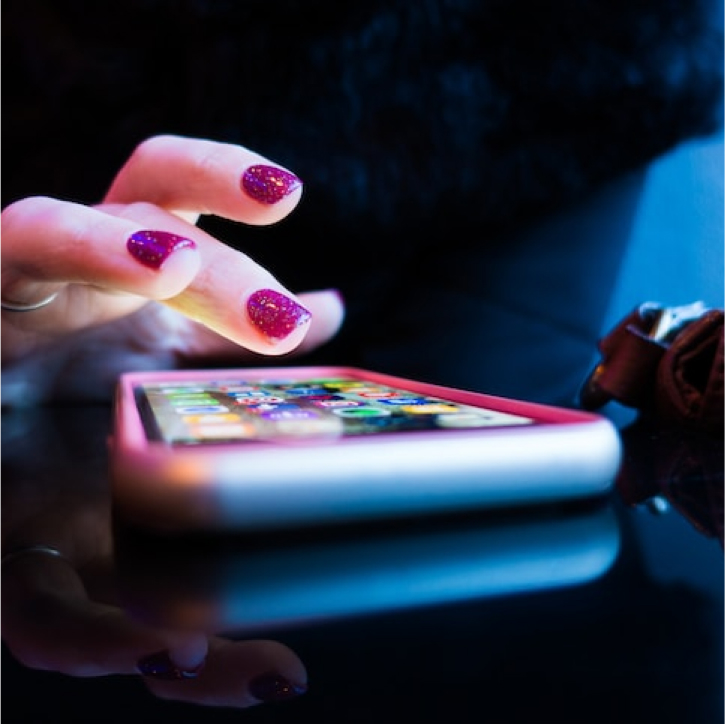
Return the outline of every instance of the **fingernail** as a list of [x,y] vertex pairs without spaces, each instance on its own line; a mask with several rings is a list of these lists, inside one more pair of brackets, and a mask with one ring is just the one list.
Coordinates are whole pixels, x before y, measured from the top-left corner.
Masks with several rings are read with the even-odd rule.
[[247,301],[247,312],[252,323],[266,336],[272,340],[277,341],[284,339],[296,329],[309,321],[312,315],[308,310],[283,294],[270,289],[263,289],[254,292]]
[[277,702],[287,700],[303,694],[307,691],[306,685],[296,684],[291,682],[283,676],[273,672],[269,672],[261,675],[251,680],[248,687],[251,694],[257,699],[262,702],[267,703]]
[[168,232],[149,230],[141,230],[131,235],[127,242],[127,248],[130,254],[138,261],[148,267],[159,269],[165,260],[175,251],[185,248],[193,249],[197,247],[194,241]]
[[265,165],[255,165],[246,169],[242,176],[241,185],[243,190],[252,198],[264,204],[271,205],[276,203],[293,192],[293,191],[302,186],[302,181],[294,174],[276,167]]
[[137,663],[137,669],[142,675],[153,678],[163,680],[179,680],[196,678],[202,670],[204,665],[203,661],[198,665],[194,667],[180,667],[171,659],[168,651],[161,651],[142,657]]

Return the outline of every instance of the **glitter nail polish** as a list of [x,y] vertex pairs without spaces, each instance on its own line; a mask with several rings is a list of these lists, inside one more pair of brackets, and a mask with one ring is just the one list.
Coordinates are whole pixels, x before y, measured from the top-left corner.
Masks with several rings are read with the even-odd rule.
[[248,196],[266,205],[273,205],[290,194],[302,185],[301,180],[293,174],[280,168],[266,165],[255,165],[246,169],[242,176],[241,187]]
[[174,252],[181,249],[193,249],[197,247],[194,241],[168,232],[151,230],[141,230],[128,237],[127,248],[130,254],[143,265],[155,269],[159,269],[167,258]]
[[287,700],[303,694],[307,691],[307,687],[303,685],[293,683],[284,677],[273,672],[270,672],[259,676],[251,680],[249,684],[249,691],[255,698],[262,702],[269,703]]
[[276,291],[269,289],[263,289],[254,292],[247,301],[247,311],[251,321],[265,336],[274,341],[279,341],[285,338],[296,329],[309,321],[312,315],[307,309],[288,297]]

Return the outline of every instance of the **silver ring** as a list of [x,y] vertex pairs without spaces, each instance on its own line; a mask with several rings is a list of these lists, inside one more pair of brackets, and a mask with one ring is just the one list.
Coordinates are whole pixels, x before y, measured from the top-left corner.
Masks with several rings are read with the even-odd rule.
[[19,312],[25,312],[37,310],[50,304],[56,299],[60,292],[56,292],[48,297],[38,302],[30,304],[21,304],[7,301],[1,298],[0,299],[0,308],[6,311]]
[[2,555],[0,561],[0,565],[4,566],[11,561],[22,556],[29,554],[38,554],[65,559],[66,557],[58,550],[52,547],[41,544],[14,549]]

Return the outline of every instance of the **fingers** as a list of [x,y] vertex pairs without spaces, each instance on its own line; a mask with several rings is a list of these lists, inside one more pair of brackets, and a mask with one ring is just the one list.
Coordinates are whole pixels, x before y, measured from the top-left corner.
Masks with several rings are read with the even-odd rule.
[[150,138],[138,146],[115,179],[104,200],[108,203],[129,203],[144,201],[181,214],[188,220],[194,220],[194,214],[211,214],[255,225],[275,223],[291,212],[299,201],[302,191],[302,181],[290,172],[241,146],[205,140],[166,135]]
[[[321,290],[300,293],[297,297],[302,305],[309,310],[312,316],[309,330],[302,341],[293,351],[295,355],[307,353],[332,339],[338,332],[344,320],[345,310],[343,300],[337,290]],[[240,362],[240,349],[238,344],[202,325],[198,325],[193,329],[189,329],[181,339],[183,344],[177,349],[187,361],[193,359],[200,360],[205,357],[212,357],[220,360],[228,358],[236,363]],[[166,308],[159,311],[155,316],[160,320],[157,329],[164,327],[163,319],[168,319],[173,310]],[[178,322],[168,325],[178,330]],[[151,315],[152,309],[143,313]]]
[[[145,627],[127,618],[115,607],[90,601],[80,577],[70,563],[64,558],[35,553],[24,553],[2,565],[2,610],[3,638],[18,660],[30,667],[55,671],[76,676],[98,676],[113,673],[133,673],[138,671],[137,662],[149,653],[178,648],[186,660],[178,664],[191,667],[200,665],[206,654],[206,645],[194,644],[199,635],[164,634]],[[189,655],[197,657],[195,661],[189,659]]]
[[[22,356],[39,343],[39,335],[58,335],[116,319],[141,309],[149,298],[160,302],[236,345],[262,355],[282,355],[294,350],[312,332],[303,349],[313,348],[333,336],[343,319],[340,298],[319,294],[311,299],[315,310],[284,288],[272,275],[248,257],[211,238],[193,224],[199,213],[211,213],[252,224],[268,224],[280,220],[294,208],[302,192],[299,178],[240,146],[174,136],[157,136],[141,144],[116,177],[102,206],[94,208],[41,197],[20,200],[3,211],[3,260],[2,283],[4,341],[14,357]],[[31,314],[18,313],[24,304],[33,309]],[[320,314],[319,321],[311,322],[314,313]]]
[[[302,340],[310,327],[311,312],[260,265],[177,217],[151,204],[107,205],[96,209],[38,196],[17,202],[3,211],[3,297],[9,301],[29,302],[56,291],[60,283],[71,284],[54,303],[29,314],[5,313],[5,320],[35,331],[67,331],[128,313],[143,305],[144,299],[157,299],[235,343],[262,354],[282,354],[293,350]],[[134,298],[97,294],[99,290],[130,293]],[[318,328],[324,336],[329,325]]]
[[197,678],[185,681],[170,681],[146,678],[144,683],[157,697],[195,703],[202,703],[208,706],[246,708],[264,702],[274,702],[292,698],[305,692],[307,688],[307,674],[304,666],[296,654],[281,643],[267,640],[234,642],[213,636],[209,643],[209,653],[204,667]]
[[122,291],[154,299],[164,299],[180,293],[192,280],[199,270],[201,259],[194,241],[186,237],[161,231],[144,231],[136,221],[107,214],[86,206],[44,197],[22,199],[5,209],[2,215],[3,243],[3,299],[26,299],[29,291],[37,292],[39,286],[45,285],[45,292],[71,282],[114,291]]
[[130,217],[150,228],[162,228],[194,239],[201,258],[200,269],[190,284],[179,295],[163,300],[164,304],[237,344],[259,354],[278,355],[289,352],[298,346],[311,327],[312,314],[297,297],[278,282],[272,274],[244,254],[218,241],[204,232],[156,206],[145,204],[133,204],[120,207],[111,203],[100,208]]
[[66,559],[54,556],[27,554],[11,559],[3,569],[2,592],[3,638],[15,657],[26,666],[84,677],[118,674],[142,674],[149,689],[159,697],[206,705],[243,707],[290,697],[305,692],[307,678],[304,666],[295,653],[280,643],[269,641],[233,642],[192,632],[160,631],[130,618],[118,608],[90,600],[77,573]]

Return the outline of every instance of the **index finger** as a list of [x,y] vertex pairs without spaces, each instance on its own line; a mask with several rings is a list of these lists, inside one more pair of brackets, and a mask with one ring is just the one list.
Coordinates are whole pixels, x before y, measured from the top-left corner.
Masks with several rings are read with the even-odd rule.
[[139,145],[117,175],[104,199],[106,203],[131,203],[139,201],[148,202],[170,211],[198,214],[211,214],[253,225],[263,225],[275,223],[291,212],[299,201],[302,193],[302,182],[296,175],[246,148],[238,145],[170,135],[151,137]]

